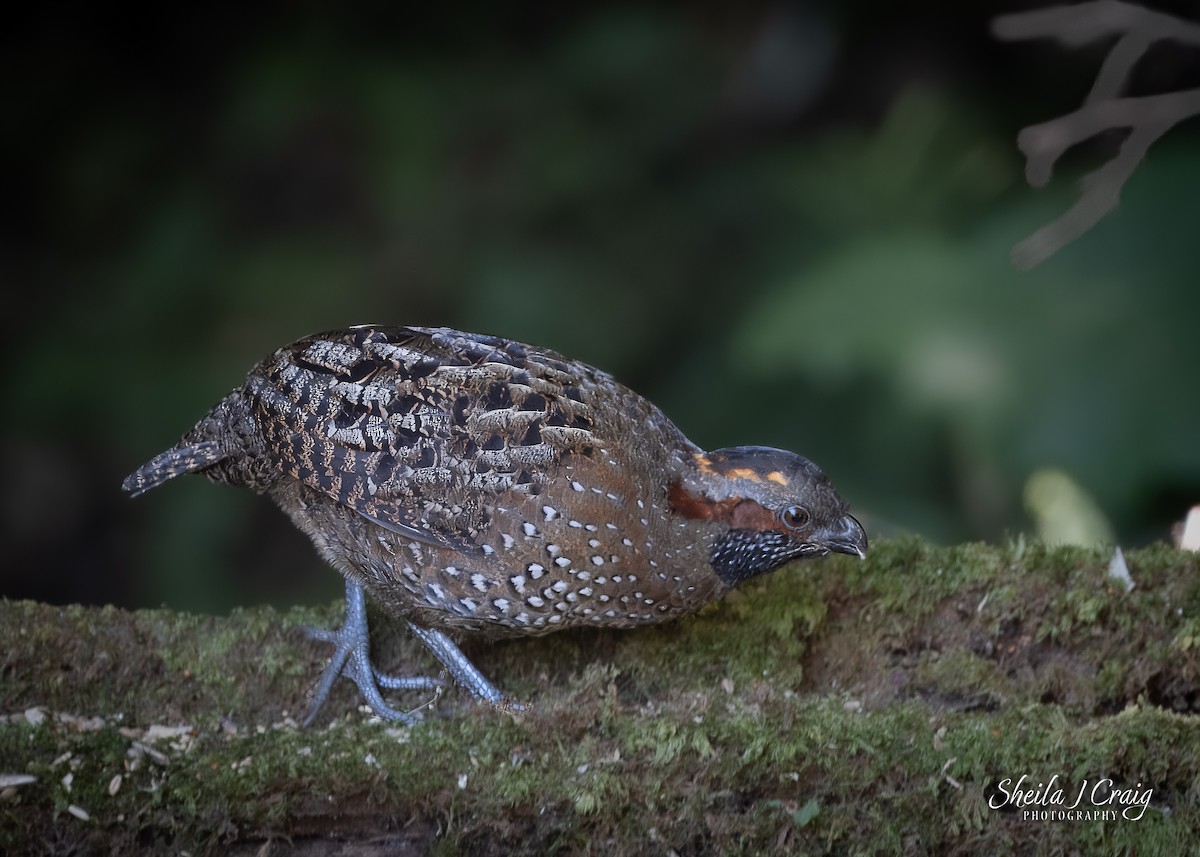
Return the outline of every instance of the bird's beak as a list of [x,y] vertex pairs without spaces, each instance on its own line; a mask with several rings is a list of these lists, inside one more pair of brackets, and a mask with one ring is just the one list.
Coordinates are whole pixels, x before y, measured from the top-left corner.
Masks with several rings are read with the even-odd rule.
[[842,516],[837,522],[822,532],[815,534],[813,541],[831,551],[854,555],[860,558],[865,558],[868,546],[868,541],[864,530],[859,522],[853,517],[847,514]]

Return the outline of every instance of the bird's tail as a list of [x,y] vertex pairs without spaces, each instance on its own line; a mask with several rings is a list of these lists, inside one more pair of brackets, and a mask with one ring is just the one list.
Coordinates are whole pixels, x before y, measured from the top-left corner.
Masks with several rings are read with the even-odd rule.
[[185,441],[156,456],[127,477],[122,484],[123,490],[135,497],[177,476],[201,470],[227,457],[216,440],[192,442]]

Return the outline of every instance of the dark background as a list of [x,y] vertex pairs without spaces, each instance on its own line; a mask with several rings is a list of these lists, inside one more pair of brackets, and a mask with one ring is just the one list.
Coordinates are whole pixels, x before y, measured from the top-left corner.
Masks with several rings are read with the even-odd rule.
[[[136,20],[107,8],[38,10],[6,24],[0,60],[4,78],[1,270],[8,321],[3,339],[3,565],[0,596],[205,610],[336,597],[340,583],[265,499],[186,478],[133,502],[118,491],[122,476],[172,443],[273,348],[314,331],[365,321],[446,325],[538,343],[601,366],[655,401],[700,445],[772,444],[803,452],[824,466],[875,535],[913,531],[942,542],[1039,532],[1023,498],[1032,475],[1062,472],[1063,511],[1130,546],[1161,539],[1200,495],[1200,289],[1198,283],[1199,122],[1184,122],[1157,144],[1126,188],[1119,212],[1030,274],[1008,262],[1010,246],[1071,206],[1079,176],[1111,156],[1119,132],[1073,151],[1046,191],[1024,185],[1016,131],[1078,108],[1108,47],[994,42],[990,16],[1032,4],[749,3],[735,4],[550,4],[506,12],[446,4],[379,12],[251,8]],[[1200,86],[1200,52],[1160,43],[1136,69],[1135,94]],[[1158,6],[1195,20],[1198,5]]]

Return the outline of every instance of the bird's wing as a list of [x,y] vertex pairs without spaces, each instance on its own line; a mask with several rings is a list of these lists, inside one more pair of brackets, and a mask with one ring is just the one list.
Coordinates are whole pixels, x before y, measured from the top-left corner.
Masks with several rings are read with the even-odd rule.
[[527,500],[534,509],[541,487],[556,478],[566,456],[591,456],[604,440],[595,434],[597,402],[615,388],[638,402],[644,402],[597,370],[547,351],[500,339],[464,334],[451,330],[365,326],[310,337],[278,351],[252,372],[246,390],[269,453],[283,472],[360,513],[371,521],[408,537],[469,552],[480,551],[479,535],[502,494],[506,510]]

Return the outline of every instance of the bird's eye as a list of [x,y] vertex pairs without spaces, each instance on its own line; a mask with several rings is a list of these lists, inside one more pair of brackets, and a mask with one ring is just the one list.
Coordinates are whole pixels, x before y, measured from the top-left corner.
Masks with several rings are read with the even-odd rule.
[[782,511],[780,516],[783,523],[788,527],[792,529],[798,529],[802,528],[808,524],[810,517],[808,512],[804,508],[797,506],[791,506]]

